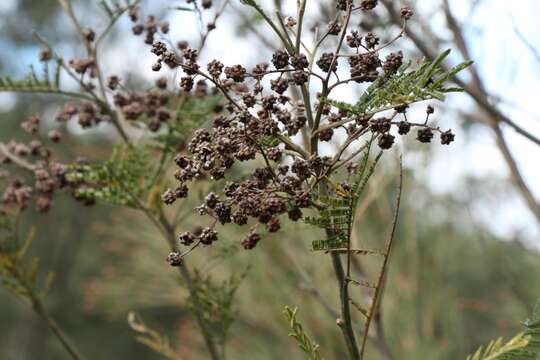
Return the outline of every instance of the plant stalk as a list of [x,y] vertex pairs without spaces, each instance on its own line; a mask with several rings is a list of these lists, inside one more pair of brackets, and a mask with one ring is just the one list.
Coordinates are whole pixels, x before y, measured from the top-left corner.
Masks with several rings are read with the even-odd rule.
[[[203,318],[199,315],[195,315],[196,320],[204,339],[211,360],[220,360],[221,358],[217,347],[212,335],[206,325]],[[178,246],[176,241],[176,237],[174,229],[163,215],[159,220],[163,228],[163,234],[169,245],[171,251],[179,251]],[[196,290],[192,276],[185,263],[179,267],[179,272],[186,284],[190,295],[192,297],[196,295]]]
[[62,330],[58,325],[54,319],[49,315],[42,302],[38,297],[32,295],[32,305],[34,310],[45,322],[49,328],[72,358],[76,360],[81,360],[82,358],[76,349],[70,342],[67,337]]
[[[355,360],[360,360],[360,353],[353,329],[350,307],[348,286],[348,282],[346,278],[344,269],[339,254],[335,252],[331,252],[331,256],[334,269],[340,288],[341,315],[343,322],[340,326],[346,343],[349,354],[349,358]],[[328,238],[331,234],[331,231],[327,231]]]

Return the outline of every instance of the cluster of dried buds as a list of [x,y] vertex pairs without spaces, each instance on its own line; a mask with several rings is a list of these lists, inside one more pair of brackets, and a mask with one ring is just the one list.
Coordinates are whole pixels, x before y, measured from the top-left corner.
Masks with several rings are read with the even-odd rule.
[[[175,114],[170,110],[168,106],[172,92],[168,91],[168,82],[165,76],[156,80],[154,89],[143,92],[129,92],[117,90],[120,79],[116,75],[108,78],[108,86],[110,90],[115,91],[114,98],[114,105],[120,109],[128,121],[147,119],[147,126],[149,130],[155,132],[159,130],[163,124],[174,118]],[[150,51],[159,58],[152,66],[152,71],[160,71],[163,63],[167,65],[169,69],[177,69],[181,64],[181,57],[174,50],[170,52],[165,44],[166,36],[169,31],[169,23],[165,21],[159,23],[153,15],[148,16],[144,23],[139,22],[138,8],[132,8],[129,12],[130,19],[135,23],[132,30],[135,35],[145,34],[145,43],[152,46]],[[189,84],[189,90],[195,89],[192,95],[198,98],[208,96],[208,85],[203,81]],[[212,1],[202,1],[201,5],[203,9],[211,9]],[[180,41],[177,45],[179,49],[187,48],[187,43]]]
[[[80,82],[82,93],[87,95],[88,100],[65,103],[58,111],[55,118],[60,124],[75,120],[84,129],[96,126],[101,123],[110,123],[118,111],[129,125],[137,122],[136,128],[145,123],[147,129],[153,132],[159,131],[164,125],[177,116],[171,109],[171,97],[177,97],[165,76],[156,80],[154,88],[139,92],[126,89],[118,75],[111,75],[104,80],[94,56],[98,38],[92,28],[82,28],[83,41],[88,51],[87,57],[70,59],[64,69]],[[40,116],[33,116],[21,124],[23,129],[32,135],[32,140],[27,143],[12,141],[5,144],[1,143],[0,160],[0,182],[5,185],[0,203],[4,207],[15,207],[19,209],[26,209],[31,201],[35,202],[36,209],[40,212],[46,212],[51,208],[53,196],[59,189],[68,189],[76,199],[89,205],[93,203],[92,197],[81,196],[81,189],[93,185],[85,183],[84,179],[69,176],[70,171],[88,163],[83,159],[77,159],[72,165],[62,164],[54,160],[49,145],[60,141],[62,136],[58,130],[51,130],[45,138],[40,132]],[[163,45],[156,39],[164,39],[169,30],[169,24],[165,21],[159,22],[151,15],[144,21],[140,21],[139,10],[136,6],[128,8],[128,16],[134,24],[132,30],[135,35],[145,34],[145,43],[152,46],[152,52],[161,57],[153,69],[158,70],[163,62],[175,69],[178,65],[179,55],[170,52],[162,53]],[[208,88],[206,82],[200,81],[190,87],[195,89],[188,96],[203,97],[208,96]],[[57,56],[48,45],[39,51],[39,59],[45,66]],[[212,1],[205,0],[194,5],[205,10],[212,8]],[[95,91],[98,86],[112,97],[112,104],[108,103],[105,93],[100,98]],[[214,30],[215,25],[208,23],[208,31]],[[19,176],[20,169],[31,176]],[[186,47],[186,43],[178,43],[180,48]],[[175,191],[175,197],[181,196],[181,192]]]
[[[164,122],[165,124],[174,117],[174,113],[170,110],[167,105],[170,99],[170,94],[165,91],[160,91],[152,89],[142,93],[134,92],[118,92],[114,94],[114,104],[123,112],[125,120],[132,121],[139,120],[143,118],[147,120],[147,126],[149,130],[155,132],[159,130]],[[157,81],[156,85],[163,89],[167,86],[166,78],[162,78]]]
[[[187,149],[189,154],[179,154],[176,159],[177,170],[174,175],[179,182],[178,188],[166,190],[162,199],[167,205],[187,196],[189,183],[195,179],[209,177],[215,181],[226,178],[227,171],[236,163],[259,159],[265,165],[255,169],[248,178],[241,181],[226,181],[221,196],[211,192],[197,209],[200,214],[209,216],[214,220],[201,234],[181,233],[179,242],[191,248],[185,253],[200,245],[211,245],[217,238],[216,225],[232,223],[241,226],[251,224],[242,244],[245,249],[253,249],[261,238],[259,228],[264,227],[269,233],[280,230],[280,217],[284,215],[294,221],[301,219],[303,209],[317,206],[312,198],[318,184],[342,166],[350,166],[355,157],[342,158],[345,148],[362,137],[376,139],[381,149],[390,149],[396,137],[389,132],[396,128],[401,136],[407,134],[412,127],[420,127],[416,138],[421,142],[430,142],[434,131],[440,132],[442,144],[448,144],[454,139],[454,135],[429,126],[428,121],[434,109],[428,106],[426,120],[422,123],[410,123],[406,116],[407,104],[395,109],[393,117],[359,116],[334,108],[323,100],[335,87],[353,83],[371,83],[382,76],[394,73],[404,64],[402,51],[391,52],[381,59],[381,52],[391,44],[379,45],[381,41],[372,31],[360,37],[359,31],[347,29],[353,11],[372,11],[377,5],[377,1],[362,1],[356,8],[351,0],[336,1],[344,21],[331,21],[322,39],[336,38],[339,44],[337,51],[324,52],[317,57],[302,52],[302,47],[286,47],[275,51],[269,62],[261,63],[250,69],[238,64],[227,66],[217,59],[203,65],[198,62],[198,52],[183,42],[179,46],[180,53],[161,42],[153,43],[152,52],[159,57],[158,63],[164,62],[183,71],[179,86],[186,92],[191,91],[194,83],[206,82],[222,94],[226,102],[226,112],[214,118],[212,129],[200,129],[195,132]],[[334,157],[320,156],[317,150],[319,141],[329,142],[340,128],[345,130],[344,147]],[[322,89],[312,110],[309,97],[296,95],[308,92],[310,81],[321,81]],[[183,253],[172,253],[168,260],[173,265],[180,265]],[[336,72],[347,64],[350,77],[341,81]],[[413,15],[411,9],[403,8],[401,14],[405,23]],[[290,16],[283,24],[293,29],[298,21]],[[302,143],[291,140],[297,133],[310,138]],[[403,121],[394,120],[397,114],[405,116]],[[331,84],[332,75],[337,79]]]
[[[385,44],[373,31],[361,35],[359,30],[350,29],[351,16],[357,12],[369,12],[376,8],[378,0],[364,0],[356,4],[350,0],[337,0],[338,17],[328,24],[315,49],[304,51],[301,40],[294,44],[281,33],[283,48],[275,50],[270,59],[249,69],[241,64],[227,65],[216,59],[204,65],[199,62],[199,51],[183,40],[172,47],[166,36],[170,25],[151,16],[141,22],[136,8],[130,8],[128,14],[134,24],[132,33],[143,36],[157,59],[152,66],[152,71],[161,71],[164,63],[169,69],[182,72],[179,82],[180,96],[205,97],[209,92],[221,94],[225,103],[214,119],[211,128],[196,129],[188,144],[186,153],[178,154],[175,161],[178,168],[174,175],[179,184],[163,193],[163,202],[169,205],[188,196],[189,184],[197,179],[207,178],[224,183],[221,194],[209,193],[196,211],[212,218],[210,225],[195,233],[183,232],[179,240],[182,245],[190,247],[189,251],[200,245],[210,245],[218,239],[217,226],[231,223],[249,227],[242,242],[244,249],[253,249],[261,239],[261,227],[271,233],[279,230],[283,216],[295,221],[302,219],[304,208],[318,208],[313,197],[320,183],[327,180],[340,168],[352,168],[359,152],[347,153],[350,145],[364,138],[376,142],[382,150],[390,149],[396,141],[392,131],[404,136],[414,127],[418,128],[416,139],[423,143],[431,142],[436,131],[442,144],[449,144],[455,139],[451,131],[443,131],[428,124],[434,109],[429,105],[425,121],[416,123],[407,121],[407,103],[396,107],[393,115],[388,117],[362,116],[334,107],[326,100],[334,89],[340,86],[368,85],[381,78],[397,72],[404,62],[402,51],[384,53],[400,36]],[[112,96],[113,106],[105,99],[64,104],[55,118],[61,123],[77,117],[80,127],[87,128],[103,122],[117,123],[115,107],[128,122],[145,122],[148,130],[156,132],[177,116],[171,109],[171,96],[178,96],[165,77],[159,78],[154,89],[142,92],[133,92],[123,88],[121,78],[113,74],[104,81],[91,51],[88,59],[73,59],[68,63],[71,70],[81,76],[81,86],[91,97],[98,77]],[[23,128],[37,138],[26,144],[12,142],[4,146],[0,161],[7,162],[15,160],[34,173],[35,186],[31,187],[16,179],[5,190],[2,202],[25,208],[35,192],[38,211],[48,211],[54,191],[64,187],[75,189],[86,184],[66,181],[65,166],[52,161],[38,134],[39,118],[35,116],[23,124]],[[236,163],[258,160],[250,176],[239,181],[231,181],[226,174]],[[321,156],[318,150],[319,143],[337,139],[341,145],[333,156]],[[283,30],[294,36],[302,22],[292,17],[280,20]],[[97,40],[93,30],[84,28],[84,38],[90,50]],[[212,8],[212,1],[191,1],[198,11]],[[49,48],[40,51],[40,61],[47,62],[54,57]],[[322,91],[310,97],[311,82],[320,82]],[[169,259],[172,264],[180,265],[183,254],[173,252]],[[405,8],[400,12],[405,24],[413,15],[411,9]],[[50,142],[60,141],[60,133],[53,131],[49,133]],[[38,160],[25,162],[26,156],[37,156]],[[82,80],[87,72],[91,80],[87,83]],[[341,80],[338,74],[348,73],[347,78]],[[207,27],[208,32],[216,27],[210,22]],[[404,116],[402,120],[395,120],[398,115]],[[317,52],[323,48],[332,50]]]
[[[40,116],[34,115],[20,125],[24,130],[32,135],[32,139],[27,143],[12,141],[6,144],[0,144],[0,163],[7,168],[0,173],[0,181],[7,183],[0,200],[0,204],[6,208],[11,207],[24,211],[32,200],[35,204],[36,211],[43,213],[50,210],[55,193],[60,190],[67,190],[78,200],[83,201],[87,206],[92,204],[91,199],[79,198],[77,190],[81,184],[76,182],[68,181],[67,175],[69,166],[54,160],[50,147],[51,143],[58,143],[61,139],[61,133],[56,130],[49,131],[46,139],[39,134]],[[23,170],[31,176],[21,177],[10,173],[7,169],[10,165]]]

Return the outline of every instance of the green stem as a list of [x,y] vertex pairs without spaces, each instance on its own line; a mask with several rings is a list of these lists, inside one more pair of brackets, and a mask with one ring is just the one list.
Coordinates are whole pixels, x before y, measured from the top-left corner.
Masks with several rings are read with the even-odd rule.
[[[217,347],[213,337],[208,328],[204,320],[201,316],[196,314],[195,318],[202,334],[211,359],[214,360],[220,360],[221,358]],[[160,215],[159,221],[162,225],[166,235],[166,239],[172,251],[178,251],[178,247],[174,229],[163,215]],[[179,271],[187,286],[190,296],[195,297],[197,296],[197,290],[190,272],[188,269],[186,264],[179,267]]]
[[74,346],[70,342],[62,330],[48,313],[45,308],[40,298],[34,293],[32,297],[33,307],[34,311],[43,319],[49,328],[53,333],[65,349],[70,355],[73,359],[78,360],[82,359],[82,358]]
[[[349,355],[350,360],[360,360],[360,353],[354,332],[350,308],[349,293],[349,279],[348,277],[350,269],[349,262],[347,265],[347,274],[345,272],[339,253],[335,252],[331,252],[331,257],[334,270],[340,291],[341,316],[341,320],[338,324],[342,331]],[[328,185],[326,181],[320,183],[320,191],[324,194],[329,194]],[[335,236],[333,229],[326,229],[326,236],[329,239]]]
[[286,34],[282,34],[278,27],[277,26],[260,7],[255,3],[251,4],[250,4],[263,18],[278,36],[287,50],[290,54],[294,54],[294,49],[290,44],[286,36]]
[[301,52],[300,51],[301,41],[302,28],[303,24],[303,20],[305,12],[306,4],[307,0],[301,0],[301,2],[298,7],[298,11],[297,20],[298,24],[297,25],[297,34],[295,48],[297,53]]
[[10,92],[25,93],[29,93],[50,94],[59,95],[93,101],[93,98],[84,94],[76,92],[66,91],[50,87],[37,87],[27,88],[19,87],[15,86],[3,86],[0,92]]
[[[31,303],[33,311],[42,318],[64,348],[74,360],[81,360],[82,358],[76,349],[74,345],[73,346],[62,330],[47,311],[43,303],[43,294],[37,293],[32,282],[26,277],[24,269],[19,268],[21,252],[10,259],[10,263],[11,265],[4,268],[19,285],[20,287],[24,289],[24,294]],[[15,218],[14,238],[18,240],[18,236],[20,221],[20,214],[19,212]],[[21,251],[23,255],[29,243],[27,242]]]
[[[360,360],[360,355],[358,347],[352,325],[352,321],[350,309],[348,282],[339,254],[332,251],[331,255],[334,271],[340,287],[340,292],[341,314],[343,322],[340,326],[346,343],[350,359],[355,360]],[[331,237],[331,231],[327,231],[327,236]]]

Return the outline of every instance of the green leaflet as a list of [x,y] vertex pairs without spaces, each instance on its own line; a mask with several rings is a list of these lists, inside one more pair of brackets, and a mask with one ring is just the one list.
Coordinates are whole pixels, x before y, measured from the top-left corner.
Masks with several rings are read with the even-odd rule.
[[292,309],[286,306],[283,312],[285,315],[289,324],[289,326],[292,332],[288,335],[295,339],[301,349],[305,352],[309,359],[314,360],[321,360],[323,359],[319,351],[319,345],[313,342],[309,336],[305,332],[301,323],[297,319],[296,317],[298,309],[296,308]]
[[249,271],[249,267],[242,272],[237,274],[233,274],[227,279],[220,281],[215,280],[210,276],[195,269],[193,276],[195,290],[188,300],[187,306],[190,311],[194,313],[197,317],[205,320],[209,330],[213,335],[217,342],[222,347],[225,345],[229,331],[238,314],[238,310],[236,306],[235,299],[236,292]]
[[181,358],[174,350],[171,346],[168,338],[145,324],[138,314],[131,312],[128,315],[128,323],[131,329],[135,331],[138,334],[135,339],[139,342],[168,359],[173,360],[180,360]]
[[[45,298],[51,288],[54,278],[54,272],[48,271],[42,283],[38,280],[38,274],[40,270],[39,257],[29,256],[28,251],[35,237],[35,231],[33,228],[28,232],[23,241],[19,244],[17,233],[17,228],[11,225],[7,225],[10,227],[1,230],[9,230],[10,234],[2,232],[2,236],[0,239],[0,287],[4,288],[16,297],[26,300],[32,304]],[[2,219],[3,215],[0,219],[0,228],[6,223]]]
[[522,333],[517,335],[509,341],[504,344],[502,338],[492,341],[487,345],[484,350],[481,346],[475,354],[467,357],[467,360],[487,360],[518,359],[517,357],[513,357],[512,353],[523,349],[528,346],[531,337]]
[[531,318],[522,323],[525,329],[525,331],[517,335],[506,343],[501,338],[492,341],[485,347],[480,347],[475,353],[468,356],[466,360],[534,360],[540,358],[540,303],[538,303]]
[[395,107],[432,99],[443,101],[446,93],[462,91],[459,87],[444,87],[445,83],[453,78],[457,74],[473,64],[473,61],[466,61],[446,71],[443,70],[443,63],[450,54],[450,50],[446,50],[433,61],[424,61],[415,70],[411,70],[411,64],[404,64],[396,73],[383,75],[370,85],[355,104],[350,104],[329,99],[323,99],[323,101],[335,107],[346,111],[350,113],[363,116],[375,114]]
[[314,251],[325,251],[329,250],[342,248],[347,247],[348,241],[347,236],[343,235],[338,235],[329,239],[321,240],[316,240],[312,242],[312,247]]
[[131,148],[123,145],[116,147],[110,159],[103,164],[87,165],[72,165],[66,176],[67,180],[74,183],[81,183],[85,185],[78,188],[76,195],[82,198],[98,200],[113,204],[120,205],[134,206],[135,199],[144,198],[143,195],[149,188],[152,172],[149,154],[146,148]]
[[319,217],[308,217],[304,219],[304,222],[323,229],[332,234],[329,238],[322,240],[316,240],[312,242],[312,247],[314,251],[323,251],[347,248],[349,244],[357,205],[359,199],[369,179],[373,173],[382,153],[381,151],[374,160],[370,161],[371,139],[366,150],[355,175],[355,180],[348,191],[339,187],[335,190],[333,195],[318,195],[317,199],[324,207],[319,213]]
[[54,93],[59,91],[59,75],[61,63],[57,62],[55,72],[54,80],[52,83],[49,73],[49,67],[47,62],[43,64],[43,72],[41,76],[38,76],[35,71],[34,67],[30,65],[30,71],[26,78],[21,80],[13,80],[8,76],[4,77],[0,77],[0,91],[33,92],[50,92]]

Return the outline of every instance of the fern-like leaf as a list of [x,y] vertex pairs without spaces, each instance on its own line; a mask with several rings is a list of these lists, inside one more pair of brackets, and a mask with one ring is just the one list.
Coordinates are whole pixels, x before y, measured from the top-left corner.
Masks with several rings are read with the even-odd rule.
[[75,195],[83,199],[94,200],[98,200],[117,205],[137,206],[136,200],[144,197],[143,195],[149,190],[148,186],[151,180],[152,168],[150,162],[149,154],[145,148],[118,146],[109,160],[102,164],[90,165],[72,165],[66,177],[68,181],[83,185],[78,187]]
[[513,356],[512,352],[525,349],[529,344],[531,337],[521,332],[509,341],[504,343],[502,338],[491,341],[485,348],[481,347],[474,354],[467,357],[467,360],[502,360],[519,359]]
[[284,310],[284,313],[289,323],[290,328],[292,332],[288,335],[295,339],[301,349],[308,355],[309,359],[314,360],[321,360],[323,359],[319,351],[319,345],[313,342],[309,336],[305,332],[302,325],[296,318],[298,308],[291,309],[287,305]]
[[318,217],[307,217],[304,221],[309,224],[326,230],[333,235],[326,239],[313,241],[312,246],[313,250],[318,251],[326,251],[347,248],[349,244],[357,205],[358,201],[382,154],[382,151],[371,163],[369,159],[371,145],[371,141],[367,143],[367,148],[356,172],[354,182],[351,184],[350,189],[343,189],[340,185],[336,185],[331,195],[317,195],[317,201],[322,204],[324,208],[319,211]]
[[445,83],[450,80],[457,74],[472,65],[473,61],[466,61],[446,71],[443,70],[442,64],[451,52],[448,50],[439,55],[434,61],[425,61],[418,66],[415,70],[410,70],[411,63],[404,65],[395,73],[382,76],[370,85],[359,99],[356,104],[350,104],[329,99],[323,99],[323,101],[335,107],[353,114],[363,116],[373,114],[399,106],[411,104],[417,102],[434,99],[444,101],[446,93],[460,91],[460,88],[452,87],[444,87]]
[[237,316],[238,311],[234,301],[236,293],[242,281],[247,275],[249,267],[245,271],[237,275],[233,275],[228,279],[219,282],[197,270],[193,273],[195,290],[188,300],[188,308],[199,318],[204,319],[208,330],[212,335],[218,345],[222,347],[225,345],[230,328]]
[[26,300],[32,304],[44,298],[50,289],[54,278],[54,272],[48,272],[44,284],[40,286],[38,280],[38,274],[40,270],[39,257],[28,257],[28,251],[35,237],[35,229],[33,228],[29,231],[22,243],[17,240],[17,229],[7,222],[5,215],[0,218],[0,230],[9,230],[6,237],[3,231],[0,240],[0,287],[3,287],[15,296]]
[[481,347],[475,354],[467,356],[467,360],[535,360],[540,358],[540,303],[538,303],[531,318],[522,323],[525,329],[525,331],[517,335],[507,343],[503,343],[502,338],[492,341],[485,348]]
[[55,70],[52,76],[49,72],[49,66],[48,62],[43,63],[42,75],[38,75],[32,65],[29,73],[23,80],[15,80],[8,76],[0,77],[0,92],[30,93],[53,94],[60,95],[89,100],[93,100],[90,96],[86,94],[78,92],[61,90],[60,85],[60,74],[62,67],[62,60],[58,59],[55,64]]
[[182,358],[174,351],[170,345],[168,338],[164,336],[159,332],[148,327],[137,314],[130,312],[128,315],[128,323],[131,328],[139,334],[136,338],[136,340],[168,359],[173,360],[178,360]]

